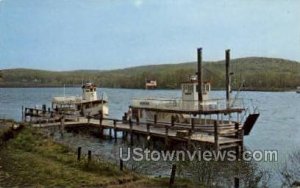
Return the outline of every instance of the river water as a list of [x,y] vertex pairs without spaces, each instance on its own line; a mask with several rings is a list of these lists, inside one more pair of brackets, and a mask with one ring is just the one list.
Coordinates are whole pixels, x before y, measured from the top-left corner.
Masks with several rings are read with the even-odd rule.
[[[255,105],[257,105],[260,112],[260,116],[250,135],[245,138],[245,146],[252,150],[278,150],[279,161],[285,160],[290,153],[296,150],[300,150],[300,94],[293,92],[243,92],[238,95],[244,98],[253,99]],[[0,88],[0,99],[1,103],[0,110],[0,118],[10,118],[16,120],[20,120],[22,106],[30,107],[41,106],[43,103],[50,107],[51,100],[54,96],[73,95],[81,96],[81,88]],[[98,95],[102,95],[102,91],[108,97],[109,103],[110,117],[115,118],[121,118],[123,113],[127,111],[130,104],[130,100],[135,97],[157,96],[158,97],[180,97],[180,90],[150,90],[128,89],[118,89],[102,88],[98,90]],[[101,153],[106,153],[106,157],[114,158],[112,150],[116,150],[109,141],[101,141],[95,138],[80,138],[70,137],[69,144],[81,145],[84,143],[87,148],[91,147],[100,149]],[[225,91],[212,91],[212,96],[217,97],[225,96]],[[274,163],[266,165],[274,167]]]

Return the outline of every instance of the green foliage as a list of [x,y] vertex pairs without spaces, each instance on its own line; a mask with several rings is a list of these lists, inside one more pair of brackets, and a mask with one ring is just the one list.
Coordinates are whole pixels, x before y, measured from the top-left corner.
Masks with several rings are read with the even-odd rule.
[[[159,88],[167,88],[171,89],[180,87],[180,83],[188,80],[189,75],[195,74],[196,70],[196,62],[189,62],[189,63],[154,65],[142,66],[123,69],[105,71],[93,70],[83,70],[59,72],[38,70],[24,69],[8,69],[2,71],[3,78],[0,86],[13,87],[21,87],[64,86],[77,86],[86,81],[91,81],[102,87],[121,88],[144,88],[145,83],[145,79],[153,79],[157,80]],[[300,83],[300,63],[293,61],[271,58],[250,57],[252,58],[247,58],[233,59],[231,62],[231,72],[233,72],[232,81],[233,88],[239,88],[243,84],[247,90],[267,90],[290,89],[295,89]],[[204,79],[212,82],[213,88],[217,89],[224,88],[225,78],[225,64],[223,60],[216,62],[204,62],[203,67]]]

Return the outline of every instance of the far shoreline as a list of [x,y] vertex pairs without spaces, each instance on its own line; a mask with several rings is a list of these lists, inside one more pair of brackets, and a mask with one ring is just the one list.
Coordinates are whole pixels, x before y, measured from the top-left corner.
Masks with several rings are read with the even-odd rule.
[[[32,85],[0,85],[0,88],[65,88],[81,88],[81,85],[67,85],[63,86],[59,85],[40,85],[36,86]],[[286,88],[269,88],[265,89],[257,88],[246,88],[239,91],[256,92],[296,92],[296,89]],[[98,88],[113,89],[124,89],[143,90],[147,90],[147,89],[141,88],[130,88],[112,87],[101,87],[97,86]],[[181,88],[158,88],[154,89],[148,89],[150,91],[153,90],[178,90]],[[214,91],[225,91],[225,88],[215,88],[211,90]],[[235,89],[233,89],[233,91],[238,91]]]

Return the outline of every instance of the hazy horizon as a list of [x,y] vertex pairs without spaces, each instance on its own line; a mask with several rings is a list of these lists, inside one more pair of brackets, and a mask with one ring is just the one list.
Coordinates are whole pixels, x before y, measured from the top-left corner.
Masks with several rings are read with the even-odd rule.
[[144,0],[91,0],[87,1],[81,0],[70,1],[66,0],[0,0],[0,69],[23,68],[57,71],[80,70],[113,70],[146,65],[167,64],[173,64],[196,61],[196,48],[203,47],[203,61],[218,61],[224,59],[225,49],[231,49],[231,55],[232,59],[248,57],[264,57],[285,59],[300,62],[300,25],[298,24],[300,1],[292,0],[283,0],[271,1],[265,0],[243,1],[236,0],[204,1],[188,0],[184,1],[176,0],[159,1],[155,0],[148,1]]

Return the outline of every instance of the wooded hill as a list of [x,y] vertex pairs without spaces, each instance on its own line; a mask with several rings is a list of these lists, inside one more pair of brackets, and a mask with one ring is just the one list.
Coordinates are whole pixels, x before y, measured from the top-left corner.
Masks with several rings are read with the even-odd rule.
[[[124,88],[144,88],[146,79],[153,79],[158,81],[158,88],[179,88],[181,82],[188,80],[189,76],[195,74],[197,66],[195,62],[188,62],[188,63],[153,65],[134,67],[123,69],[105,71],[95,70],[57,71],[52,71],[25,69],[6,69],[1,71],[0,83],[0,87],[42,87],[79,86],[83,82],[91,81],[101,87]],[[250,57],[231,60],[231,72],[233,72],[232,81],[233,88],[237,89],[242,85],[244,90],[285,90],[294,89],[300,85],[300,63],[288,60],[272,58]],[[212,88],[217,89],[224,88],[225,78],[225,61],[218,61],[216,62],[203,62],[204,79],[212,82]]]

